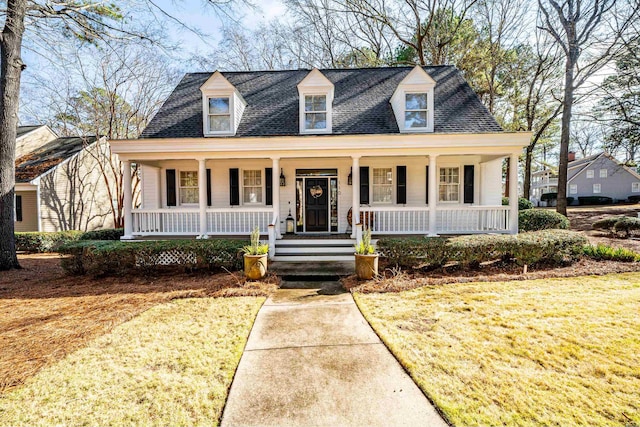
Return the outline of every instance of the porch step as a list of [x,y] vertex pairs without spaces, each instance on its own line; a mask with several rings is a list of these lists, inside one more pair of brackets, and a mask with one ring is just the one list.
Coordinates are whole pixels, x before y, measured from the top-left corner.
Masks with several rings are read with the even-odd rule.
[[290,240],[286,239],[276,241],[274,261],[293,262],[303,263],[311,261],[314,262],[324,261],[343,262],[349,262],[353,261],[353,256],[355,239],[295,239]]

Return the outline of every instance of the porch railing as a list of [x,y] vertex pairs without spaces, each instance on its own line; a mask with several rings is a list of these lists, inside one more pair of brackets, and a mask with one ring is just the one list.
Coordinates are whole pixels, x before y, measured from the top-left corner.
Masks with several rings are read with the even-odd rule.
[[429,229],[429,211],[427,207],[408,207],[394,206],[380,207],[362,206],[360,209],[363,225],[370,228],[373,234],[426,234]]
[[196,209],[159,209],[155,210],[135,210],[132,212],[133,220],[133,234],[138,235],[198,235],[200,232],[199,211]]
[[[200,218],[198,209],[157,209],[155,210],[136,210],[132,211],[133,221],[133,235],[200,235]],[[262,233],[266,233],[273,217],[273,210],[269,208],[256,209],[252,208],[236,208],[214,209],[208,208],[207,213],[207,235],[218,235],[249,234],[257,225]]]
[[260,209],[252,208],[225,208],[223,209],[207,209],[207,234],[212,235],[244,234],[249,235],[255,226],[259,227],[261,233],[268,234],[268,227],[273,217],[273,209],[267,208]]
[[443,234],[485,233],[490,232],[504,233],[509,231],[509,206],[464,206],[460,207],[437,207],[437,221],[436,232]]
[[[509,232],[509,206],[437,206],[436,211],[436,232],[442,234],[457,234],[493,232],[502,233]],[[364,225],[370,227],[373,234],[425,234],[429,232],[429,207],[408,207],[396,206],[380,207],[360,206],[361,217]]]

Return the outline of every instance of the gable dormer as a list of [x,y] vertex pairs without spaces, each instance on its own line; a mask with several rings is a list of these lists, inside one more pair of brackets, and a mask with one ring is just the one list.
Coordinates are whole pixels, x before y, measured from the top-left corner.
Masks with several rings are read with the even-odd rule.
[[230,136],[235,135],[242,117],[242,115],[247,104],[237,89],[217,70],[200,88],[202,95],[203,127],[203,132],[204,136]]
[[301,134],[324,134],[332,132],[332,104],[334,96],[334,86],[316,67],[297,85],[299,96],[299,129]]
[[409,133],[434,132],[434,90],[436,83],[434,79],[419,66],[416,66],[399,84],[391,98],[391,104],[401,133]]

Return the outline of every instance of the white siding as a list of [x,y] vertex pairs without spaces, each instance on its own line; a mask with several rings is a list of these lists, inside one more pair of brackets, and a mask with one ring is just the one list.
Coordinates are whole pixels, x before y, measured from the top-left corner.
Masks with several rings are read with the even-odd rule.
[[480,205],[501,206],[502,195],[500,190],[502,187],[502,165],[503,159],[499,158],[494,160],[482,163],[481,166]]
[[22,196],[22,221],[14,221],[15,232],[25,232],[38,231],[37,202],[37,191],[16,191],[16,195]]
[[233,95],[234,101],[234,133],[237,132],[238,127],[241,121],[242,116],[245,108],[245,103],[241,99],[235,91]]
[[147,209],[157,209],[161,207],[160,200],[160,169],[152,166],[141,165],[142,187],[142,208]]
[[42,126],[24,135],[16,140],[16,150],[15,157],[17,159],[41,147],[47,143],[57,138],[57,136],[46,126]]

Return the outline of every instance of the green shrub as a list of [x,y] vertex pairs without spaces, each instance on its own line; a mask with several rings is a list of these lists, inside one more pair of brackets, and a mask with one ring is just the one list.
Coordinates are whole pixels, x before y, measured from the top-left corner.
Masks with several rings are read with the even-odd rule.
[[117,228],[115,229],[104,229],[89,231],[81,234],[78,240],[119,240],[124,234],[124,228]]
[[555,192],[553,193],[546,193],[542,194],[540,200],[543,201],[549,202],[557,199],[557,193]]
[[596,260],[609,260],[627,262],[640,262],[640,254],[625,248],[615,248],[602,244],[598,244],[597,246],[591,245],[585,245],[583,251],[584,254],[589,257]]
[[592,224],[592,228],[599,230],[606,230],[612,232],[615,225],[619,220],[623,218],[623,216],[610,216],[612,217],[607,217],[596,221]]
[[[524,198],[519,198],[518,201],[518,210],[522,210],[533,209],[534,206],[532,202]],[[507,197],[502,197],[502,205],[504,206],[508,206],[509,204],[509,198]]]
[[16,232],[15,235],[16,251],[22,251],[36,253],[55,252],[60,246],[78,239],[83,232],[77,231],[61,231],[59,232]]
[[209,240],[179,240],[126,242],[116,241],[92,241],[86,240],[68,243],[58,250],[67,256],[62,259],[62,267],[70,274],[89,274],[95,276],[106,276],[143,273],[149,273],[170,266],[189,270],[202,269],[217,270],[223,268],[231,270],[239,270],[242,265],[241,249],[248,242],[240,239],[213,239]]
[[627,237],[634,234],[640,230],[640,218],[626,217],[622,217],[615,223],[613,227],[613,231],[618,234],[621,234]]
[[568,219],[563,215],[551,210],[536,209],[532,209],[519,212],[519,230],[522,232],[536,231],[550,229],[568,229],[570,224]]
[[473,268],[484,262],[499,260],[512,260],[520,265],[528,265],[544,263],[549,264],[558,264],[574,260],[582,254],[583,246],[588,242],[582,234],[566,230],[544,230],[516,235],[483,235],[463,236],[448,238],[384,238],[379,240],[377,244],[378,249],[390,264],[408,268],[426,267],[431,268],[439,267],[450,262],[454,262],[465,268]]
[[601,196],[581,196],[583,197],[578,197],[579,203],[581,205],[596,205],[611,204],[613,203],[613,199],[611,197]]

